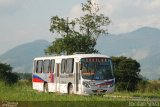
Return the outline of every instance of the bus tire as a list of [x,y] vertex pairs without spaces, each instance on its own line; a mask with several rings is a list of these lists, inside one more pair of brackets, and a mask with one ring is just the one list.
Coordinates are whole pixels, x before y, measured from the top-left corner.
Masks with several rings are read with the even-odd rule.
[[43,91],[46,93],[48,93],[48,84],[49,83],[45,82],[43,87]]
[[73,87],[72,83],[69,83],[68,88],[68,94],[70,94],[68,95],[73,94]]

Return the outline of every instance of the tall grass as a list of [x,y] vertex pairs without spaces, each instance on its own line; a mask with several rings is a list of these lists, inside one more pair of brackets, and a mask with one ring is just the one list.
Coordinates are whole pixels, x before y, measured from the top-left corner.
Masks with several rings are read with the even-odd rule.
[[139,92],[145,93],[144,92],[146,93],[151,92],[155,93],[154,92],[160,91],[160,81],[158,80],[154,80],[150,81],[152,80],[148,81],[144,80],[140,82],[137,87]]
[[35,90],[33,90],[30,83],[27,83],[23,81],[22,83],[22,81],[14,85],[10,86],[6,86],[4,83],[0,82],[0,88],[1,86],[0,93],[0,100],[4,101],[8,100],[6,101],[105,101],[107,100],[100,96],[87,96],[71,95],[64,94],[52,93],[47,93],[39,92]]
[[0,100],[3,101],[109,101],[113,99],[109,98],[110,96],[119,96],[134,97],[138,97],[155,98],[160,98],[160,90],[152,91],[148,92],[150,91],[140,92],[142,91],[130,92],[125,91],[123,92],[116,92],[106,95],[109,96],[109,97],[105,98],[101,96],[89,96],[71,95],[62,94],[52,93],[47,93],[39,92],[35,90],[32,89],[32,84],[29,82],[25,81],[21,81],[16,84],[11,86],[7,86],[2,82],[0,82]]
[[[28,107],[41,107],[41,105],[50,107],[52,105],[54,105],[54,107],[63,106],[67,107],[71,106],[82,107],[86,107],[90,106],[95,107],[95,106],[106,107],[107,105],[111,107],[117,106],[122,107],[128,106],[128,102],[130,97],[134,97],[151,98],[159,98],[160,100],[160,91],[144,93],[140,92],[115,92],[111,94],[109,94],[105,96],[88,96],[72,95],[62,94],[52,93],[48,93],[38,92],[32,89],[32,86],[30,82],[25,81],[21,81],[16,84],[11,86],[6,86],[4,83],[0,82],[0,101],[10,101],[19,102],[20,105]],[[119,97],[113,98],[113,96],[125,96],[123,97]]]
[[73,107],[91,107],[89,106],[96,107],[106,107],[106,105],[113,107],[115,106],[124,107],[124,104],[126,104],[126,102],[122,102],[118,101],[116,102],[109,98],[104,97],[100,96],[89,96],[71,95],[64,94],[48,93],[38,92],[32,89],[31,84],[29,83],[23,82],[22,81],[12,86],[6,86],[4,83],[0,82],[0,101],[4,102],[9,101],[14,102],[18,102],[20,106],[27,107],[44,107],[45,104],[45,107],[50,107],[52,104],[55,107],[63,106],[68,107],[72,106]]

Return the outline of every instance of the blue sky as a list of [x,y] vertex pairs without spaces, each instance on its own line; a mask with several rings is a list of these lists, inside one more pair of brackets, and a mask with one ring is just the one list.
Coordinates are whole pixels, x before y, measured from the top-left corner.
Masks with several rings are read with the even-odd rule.
[[[50,18],[53,16],[57,15],[63,17],[63,18],[68,17],[72,18],[81,16],[82,14],[80,8],[81,10],[81,3],[83,3],[87,1],[85,0],[0,0],[0,44],[1,42],[0,49],[0,54],[1,54],[10,49],[18,45],[36,40],[43,39],[50,41],[54,41],[54,34],[53,34],[49,32]],[[139,28],[144,26],[148,26],[158,28],[160,28],[160,21],[159,23],[160,15],[160,0],[94,0],[94,2],[98,3],[101,7],[101,12],[110,18],[112,22],[108,27],[109,33],[119,34],[120,33],[130,32],[131,31]]]

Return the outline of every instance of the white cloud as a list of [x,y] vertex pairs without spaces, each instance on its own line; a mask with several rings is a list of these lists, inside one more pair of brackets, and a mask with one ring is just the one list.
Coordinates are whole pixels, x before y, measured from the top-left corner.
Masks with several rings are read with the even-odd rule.
[[[160,5],[160,1],[158,0],[151,0],[145,4],[147,5],[146,8],[146,9],[151,10],[153,10],[158,9],[159,11]],[[145,5],[144,4],[144,6],[145,6]]]
[[8,6],[13,4],[17,1],[15,0],[0,0],[0,7],[2,6],[5,7],[3,6]]
[[[101,12],[110,18],[112,22],[109,27],[109,32],[112,33],[123,33],[128,32],[133,30],[144,26],[148,26],[153,27],[160,28],[160,23],[158,23],[160,18],[160,13],[159,15],[160,7],[160,0],[98,0],[94,0],[94,2],[98,2],[100,4]],[[82,14],[79,5],[73,7],[70,13],[70,15],[75,16],[73,17],[78,17]]]
[[157,21],[160,17],[159,10],[160,12],[160,1],[158,0],[134,0],[130,1],[126,0],[118,0],[115,2],[116,1],[107,0],[111,2],[105,2],[106,8],[109,4],[109,7],[112,7],[112,10],[107,11],[107,9],[105,9],[103,10],[104,14],[106,14],[110,12],[109,17],[111,18],[112,22],[111,26],[110,27],[110,31],[113,33],[120,33],[127,32],[131,31],[140,27],[147,26],[156,27],[160,28],[160,22],[158,26],[157,23]]
[[47,1],[41,0],[0,0],[0,18],[1,16],[0,25],[0,44],[1,42],[0,49],[0,54],[2,54],[8,50],[18,45],[35,40],[42,39],[48,40],[50,41],[54,40],[55,37],[49,32],[50,20],[51,16],[58,15],[62,13],[63,15],[67,13],[69,10],[70,5],[73,5],[73,3],[66,1],[65,4],[61,4],[64,3],[64,1],[62,0],[55,0],[57,1],[49,0],[45,0]]

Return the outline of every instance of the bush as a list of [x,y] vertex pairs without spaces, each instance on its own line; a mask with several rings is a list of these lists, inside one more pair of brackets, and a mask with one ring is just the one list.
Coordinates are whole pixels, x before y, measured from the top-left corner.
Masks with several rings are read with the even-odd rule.
[[149,84],[149,81],[145,80],[143,80],[139,82],[137,86],[137,91],[141,92],[145,92],[148,84]]
[[0,63],[0,80],[4,82],[6,84],[11,85],[17,82],[18,81],[18,77],[17,73],[13,73],[12,71],[12,67],[10,65],[6,64]]
[[32,82],[32,73],[18,73],[18,75],[21,81],[22,80],[27,80],[31,82]]
[[154,81],[150,81],[149,84],[148,83],[145,91],[148,92],[155,92],[160,90],[160,82],[159,82],[155,80]]
[[121,91],[135,91],[137,87],[137,84],[140,83],[138,82],[142,80],[140,73],[140,65],[137,61],[130,58],[125,57],[121,56],[122,57],[112,57],[112,59],[114,66],[114,71],[116,82],[116,90]]
[[140,82],[139,83],[137,89],[138,91],[143,92],[148,92],[146,93],[151,92],[151,93],[154,92],[152,93],[159,91],[160,91],[160,82],[155,80],[154,81],[150,81],[144,80]]
[[17,73],[8,72],[6,76],[5,83],[10,85],[16,83],[18,81],[18,77]]

